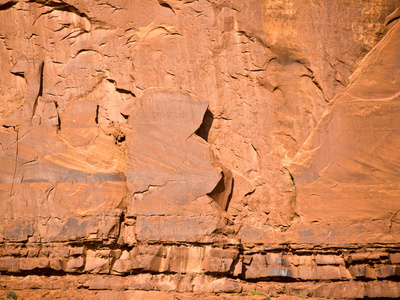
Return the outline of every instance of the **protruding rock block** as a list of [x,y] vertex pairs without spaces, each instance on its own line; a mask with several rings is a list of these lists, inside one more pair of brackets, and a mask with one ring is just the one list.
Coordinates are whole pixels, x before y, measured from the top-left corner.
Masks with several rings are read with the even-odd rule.
[[345,278],[342,274],[342,273],[339,267],[335,266],[300,266],[296,268],[296,271],[294,277],[297,278],[304,280],[340,280]]
[[347,263],[357,263],[371,261],[375,261],[374,262],[383,260],[389,258],[389,254],[387,252],[377,251],[374,251],[370,252],[365,252],[353,253],[349,255],[346,256],[345,259]]
[[390,262],[393,264],[400,264],[400,253],[391,253],[390,256]]
[[389,277],[396,276],[396,275],[399,276],[400,274],[398,268],[398,266],[388,265],[383,265],[379,266],[375,266],[375,269],[376,277],[380,279],[385,279]]
[[187,93],[164,90],[153,90],[145,94],[134,102],[128,123],[131,129],[127,134],[127,169],[126,174],[130,200],[127,215],[154,215],[177,214],[187,211],[198,211],[200,207],[191,204],[198,198],[212,192],[221,177],[220,170],[215,170],[211,165],[210,149],[208,143],[194,133],[201,125],[208,104],[195,99]]
[[368,265],[364,264],[356,264],[358,265],[353,265],[349,267],[349,271],[352,276],[356,278],[361,278],[376,279],[376,275],[375,270],[374,268]]
[[68,258],[68,259],[63,270],[68,273],[71,273],[76,272],[80,270],[84,267],[84,258],[83,256],[80,256],[76,257],[72,257]]
[[233,265],[234,260],[238,257],[238,250],[221,249],[215,248],[211,248],[206,251],[204,259],[202,263],[202,267],[205,273],[216,273],[221,274],[230,272]]
[[285,258],[288,263],[293,265],[296,266],[302,265],[307,266],[308,266],[312,265],[313,259],[313,257],[309,255],[287,255]]
[[338,256],[330,255],[317,255],[315,258],[317,265],[343,265],[345,264],[344,259]]
[[35,269],[46,269],[50,267],[50,262],[48,258],[24,258],[20,260],[20,270],[23,271],[31,271]]
[[0,271],[2,272],[15,273],[19,273],[20,271],[20,260],[19,258],[11,257],[2,257],[4,258],[0,258]]
[[109,273],[110,269],[110,258],[109,256],[110,250],[107,250],[106,253],[102,253],[102,250],[94,251],[89,249],[86,253],[86,257],[84,272],[96,273],[100,274]]
[[63,266],[67,265],[66,264],[66,260],[65,258],[63,259],[56,257],[52,257],[50,258],[49,259],[49,265],[50,269],[57,271],[63,270]]
[[400,286],[398,282],[384,281],[372,281],[374,282],[369,282],[365,284],[365,293],[364,297],[373,298],[400,298]]
[[85,251],[85,247],[73,247],[69,249],[69,256],[79,256],[83,255]]
[[[114,138],[107,136],[97,127],[96,120],[97,103],[93,101],[79,100],[67,105],[59,115],[61,125],[57,128],[37,124],[28,126],[25,133],[19,132],[10,146],[12,151],[0,156],[0,162],[5,168],[0,180],[0,205],[5,208],[0,211],[0,217],[4,223],[0,228],[0,239],[11,241],[26,241],[30,238],[47,242],[54,242],[80,239],[95,240],[102,240],[116,238],[113,228],[117,228],[121,211],[118,207],[126,193],[123,156],[118,149]],[[13,136],[12,132],[7,131],[9,138]],[[13,201],[14,205],[8,205],[9,201]],[[6,163],[12,159],[12,164]]]
[[[267,256],[258,254],[252,256],[252,259],[250,265],[246,266],[245,273],[245,279],[255,279],[260,278],[265,279],[267,278],[286,277],[290,278],[294,276],[291,269],[286,267],[281,264],[277,264],[275,259],[271,260],[271,255]],[[267,261],[276,263],[269,265]]]
[[30,122],[34,115],[37,106],[37,102],[42,86],[42,75],[44,62],[42,60],[34,59],[20,58],[12,68],[10,72],[16,75],[22,76],[25,78],[27,86],[26,89],[26,93],[23,107],[16,111],[12,116],[8,118],[4,121],[4,125],[9,126],[14,126],[21,125],[22,122],[27,120]]
[[242,287],[240,283],[230,279],[225,278],[219,279],[213,281],[204,287],[206,292],[217,293],[239,293],[242,291]]
[[112,269],[111,274],[122,275],[129,273],[133,268],[133,263],[129,260],[117,260],[114,264],[113,268]]

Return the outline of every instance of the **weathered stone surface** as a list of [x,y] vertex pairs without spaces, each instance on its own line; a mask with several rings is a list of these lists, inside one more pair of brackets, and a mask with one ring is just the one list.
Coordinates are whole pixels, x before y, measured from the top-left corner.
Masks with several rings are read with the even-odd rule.
[[234,293],[256,291],[262,284],[284,282],[275,292],[338,298],[398,297],[400,222],[399,148],[400,10],[398,0],[358,1],[261,0],[193,1],[159,0],[50,1],[0,0],[0,288],[54,289],[71,288],[93,292],[106,299],[114,289],[129,297],[147,297],[135,290],[165,291],[150,297],[169,297],[172,292]]
[[86,254],[85,268],[84,270],[85,272],[96,273],[108,273],[110,269],[110,260],[109,255],[108,255],[110,251],[108,249],[108,254],[104,253],[101,253],[101,251],[98,251],[88,250]]
[[[341,222],[361,221],[376,218],[389,218],[400,209],[399,202],[392,200],[397,198],[400,191],[398,184],[398,159],[397,150],[399,142],[398,125],[399,91],[398,80],[399,73],[392,70],[399,70],[400,64],[397,54],[400,35],[400,26],[396,24],[367,56],[352,77],[350,85],[343,92],[338,94],[326,110],[319,124],[293,160],[291,170],[296,184],[298,212],[304,221],[318,221],[331,222],[340,218]],[[363,135],[359,132],[369,132]]]
[[129,193],[132,198],[128,205],[127,215],[153,215],[178,214],[183,211],[197,210],[198,206],[193,206],[189,209],[190,204],[200,197],[212,192],[221,178],[217,171],[213,169],[210,163],[210,150],[207,143],[194,133],[200,126],[207,108],[208,104],[194,99],[187,93],[168,91],[150,91],[134,102],[128,123],[131,128],[127,135],[127,169],[126,174]]
[[366,283],[365,288],[365,295],[366,297],[375,298],[379,298],[377,297],[384,298],[396,298],[400,297],[400,284],[397,282],[383,281],[385,282],[370,282]]
[[345,263],[343,259],[343,258],[337,256],[331,255],[317,255],[315,258],[317,265],[344,265]]
[[23,271],[30,271],[36,269],[43,269],[48,268],[50,263],[48,258],[25,258],[20,260],[19,268]]
[[352,276],[356,278],[363,278],[363,277],[371,279],[376,279],[377,275],[376,277],[375,269],[368,265],[363,264],[359,265],[356,265],[350,266],[349,271]]
[[250,266],[246,267],[245,275],[247,279],[265,278],[272,277],[272,278],[279,277],[289,277],[287,278],[293,277],[292,270],[282,265],[276,263],[269,265],[267,256],[256,254],[252,258]]
[[382,265],[380,266],[376,266],[375,269],[376,276],[377,278],[382,279],[397,275],[398,277],[400,274],[399,270],[397,266],[390,265],[386,265],[382,266]]
[[49,265],[50,269],[57,271],[59,271],[63,269],[63,267],[66,263],[66,259],[54,258],[50,258],[49,261]]
[[124,259],[118,259],[120,260],[116,260],[113,266],[112,270],[112,274],[120,274],[120,275],[129,273],[133,268],[133,264],[132,261]]
[[203,270],[207,273],[228,273],[231,269],[233,265],[234,260],[238,257],[238,251],[225,249],[212,248],[207,250],[202,265]]
[[293,265],[295,266],[304,265],[308,266],[312,265],[313,257],[309,255],[305,255],[301,256],[297,255],[289,255],[285,257],[285,259],[288,263]]
[[333,280],[338,280],[343,278],[340,268],[336,266],[300,266],[296,268],[296,273],[295,277],[298,278],[305,280],[314,280],[318,279]]
[[239,283],[229,279],[223,278],[222,279],[218,279],[213,281],[205,287],[205,291],[207,292],[220,293],[237,293],[241,292],[242,288],[242,287]]
[[69,256],[79,256],[84,254],[85,250],[85,248],[83,247],[73,247],[69,249]]
[[10,257],[6,257],[4,258],[0,258],[0,270],[3,272],[16,273],[20,272],[20,259],[18,258]]
[[346,257],[346,261],[349,263],[356,263],[368,261],[379,261],[383,259],[389,258],[389,254],[386,252],[377,251],[373,251],[371,252],[366,252],[354,253]]
[[[215,232],[223,232],[226,226],[227,220],[222,216],[207,214],[199,215],[195,214],[193,215],[161,216],[138,216],[136,223],[136,237],[138,241],[145,242],[163,241],[180,242],[194,242],[207,243],[212,242],[215,236]],[[237,243],[237,240],[233,239],[232,238],[231,243]]]
[[[384,280],[377,282],[359,282],[355,281],[345,282],[268,282],[248,283],[237,280],[228,280],[224,279],[212,280],[208,277],[198,276],[194,278],[183,277],[179,278],[175,275],[169,276],[155,276],[148,274],[140,274],[127,277],[119,277],[96,275],[86,275],[78,277],[73,275],[61,276],[34,276],[30,275],[25,277],[3,276],[0,279],[2,286],[15,291],[20,298],[27,299],[44,299],[64,298],[89,299],[113,299],[114,296],[118,295],[117,299],[128,297],[146,289],[144,295],[148,295],[152,299],[152,295],[161,295],[165,293],[181,299],[193,300],[200,297],[207,299],[222,299],[227,298],[236,300],[245,299],[265,299],[267,295],[281,295],[278,297],[272,296],[271,299],[296,299],[307,297],[312,300],[320,300],[328,298],[333,299],[361,299],[365,297],[371,298],[384,296],[390,298],[398,298],[398,283]],[[194,294],[187,290],[179,292],[162,292],[150,290],[155,287],[154,283],[160,283],[160,280],[167,282],[177,280],[188,280],[193,282],[195,289],[203,287],[203,291]],[[223,293],[218,295],[204,292],[204,287],[229,286],[235,288],[243,284],[242,294],[237,292],[241,289],[236,289],[228,294]],[[6,290],[0,290],[0,295],[6,295]],[[43,290],[37,289],[38,286],[44,286]],[[261,295],[252,295],[256,291]],[[15,278],[20,278],[17,284]],[[135,291],[131,289],[136,285]],[[94,298],[86,298],[92,296]]]
[[66,272],[75,272],[84,267],[84,258],[81,256],[77,257],[72,257],[67,260],[64,270]]
[[390,254],[390,262],[393,264],[400,264],[400,253],[394,253]]
[[176,297],[175,296],[166,294],[165,292],[159,292],[153,291],[151,292],[137,291],[133,293],[132,293],[129,299],[136,299],[140,300],[153,299],[168,300],[172,300]]

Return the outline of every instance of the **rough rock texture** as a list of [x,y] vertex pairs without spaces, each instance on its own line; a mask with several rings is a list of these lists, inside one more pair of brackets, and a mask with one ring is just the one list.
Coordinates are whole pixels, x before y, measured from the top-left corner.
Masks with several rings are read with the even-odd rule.
[[400,63],[400,4],[398,0],[363,1],[263,0],[259,1],[169,0],[0,0],[0,289],[20,290],[22,297],[70,297],[84,291],[86,299],[110,299],[110,289],[114,297],[173,299],[178,292],[189,297],[210,297],[214,293],[246,293],[257,299],[256,291],[273,296],[284,294],[331,298],[396,298],[400,297]]
[[[398,149],[400,145],[399,131],[400,95],[399,83],[400,77],[400,62],[398,55],[400,44],[400,27],[396,24],[389,31],[376,47],[370,52],[361,65],[352,75],[350,85],[342,92],[338,94],[326,109],[319,123],[296,155],[292,162],[291,172],[296,183],[297,196],[296,201],[299,214],[308,220],[323,220],[328,222],[337,221],[339,216],[342,221],[382,219],[390,220],[388,231],[398,232],[398,224],[392,222],[400,208],[400,203],[394,200],[400,197],[400,167],[398,163],[400,156]],[[326,211],[330,212],[327,216]]]

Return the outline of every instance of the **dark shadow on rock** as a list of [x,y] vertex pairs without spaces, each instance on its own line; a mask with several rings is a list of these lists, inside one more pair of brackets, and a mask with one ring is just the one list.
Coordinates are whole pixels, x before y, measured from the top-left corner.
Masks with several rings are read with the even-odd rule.
[[208,142],[208,137],[210,129],[211,129],[214,118],[214,116],[212,112],[207,109],[204,115],[202,123],[195,133],[196,134]]
[[233,179],[232,174],[230,170],[223,166],[221,166],[222,169],[221,174],[221,178],[217,185],[215,187],[208,195],[210,197],[224,210],[227,211],[229,203],[232,197],[233,181]]

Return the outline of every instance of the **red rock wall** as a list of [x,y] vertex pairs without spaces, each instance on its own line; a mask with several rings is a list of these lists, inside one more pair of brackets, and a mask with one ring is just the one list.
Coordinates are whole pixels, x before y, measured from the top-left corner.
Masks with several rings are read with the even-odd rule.
[[400,297],[400,161],[399,150],[400,50],[399,0],[366,1],[256,0],[247,1],[109,0],[103,2],[64,0],[48,1],[0,0],[0,233],[0,286],[4,289],[28,289],[57,290],[61,288],[93,290],[154,290],[176,292],[235,293],[256,287],[266,293],[298,293],[311,296],[341,298]]

